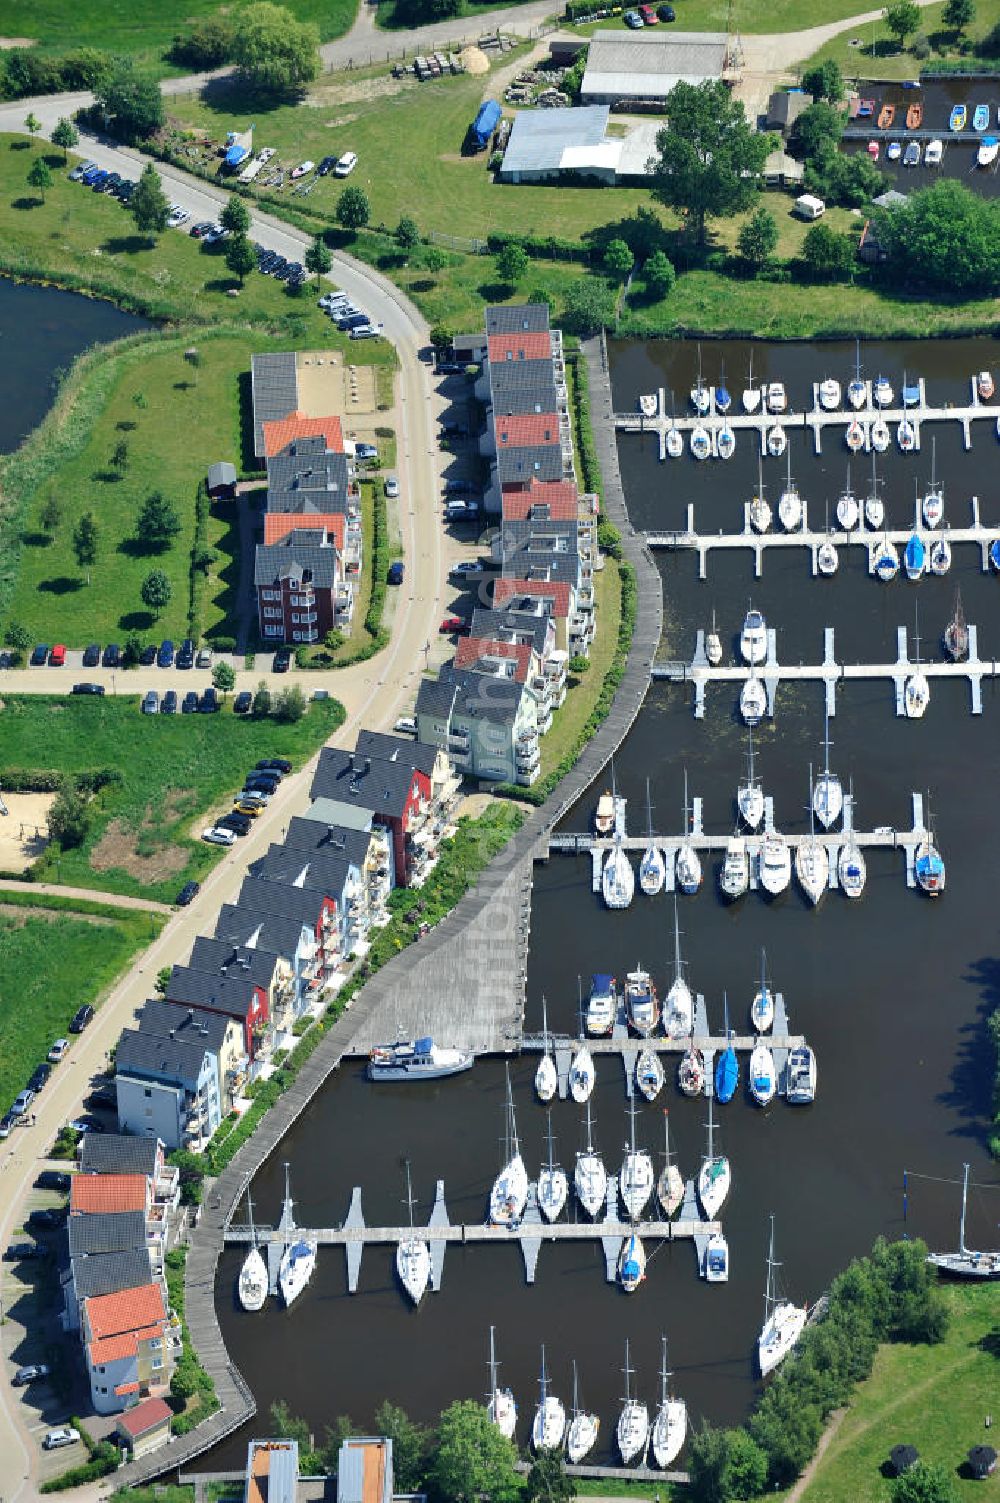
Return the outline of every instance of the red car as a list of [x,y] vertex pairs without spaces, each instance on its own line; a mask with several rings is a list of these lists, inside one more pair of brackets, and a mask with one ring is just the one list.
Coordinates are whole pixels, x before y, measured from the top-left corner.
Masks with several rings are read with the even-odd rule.
[[452,615],[444,618],[441,623],[439,630],[441,634],[465,634],[468,630],[468,623],[464,618],[456,615]]
[[643,21],[646,26],[653,26],[657,25],[659,19],[652,5],[646,4],[641,4],[638,8]]
[[64,644],[57,644],[52,647],[49,657],[49,666],[65,666],[66,648]]

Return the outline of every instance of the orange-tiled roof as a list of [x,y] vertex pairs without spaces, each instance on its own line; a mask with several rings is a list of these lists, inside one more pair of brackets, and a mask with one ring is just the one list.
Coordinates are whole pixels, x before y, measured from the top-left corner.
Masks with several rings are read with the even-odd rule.
[[113,1175],[78,1174],[71,1177],[70,1213],[115,1213],[146,1210],[148,1182],[145,1176],[134,1174]]
[[502,578],[495,581],[493,598],[494,608],[498,609],[513,598],[528,595],[544,599],[552,602],[552,615],[557,618],[565,618],[569,616],[570,587],[567,581],[555,581]]
[[116,1385],[114,1391],[117,1396],[125,1396],[132,1393],[138,1392],[140,1388],[138,1381],[124,1384]]
[[340,513],[311,513],[306,516],[298,513],[286,513],[268,512],[264,516],[265,526],[264,542],[265,546],[278,543],[292,531],[304,528],[313,529],[325,528],[329,538],[339,551],[343,551],[346,532],[346,517]]
[[550,358],[552,350],[550,333],[544,331],[522,332],[489,336],[488,342],[488,354],[490,362],[498,362],[508,360],[533,360]]
[[559,417],[555,412],[542,414],[535,413],[497,416],[495,421],[497,449],[509,449],[559,443]]
[[454,665],[459,668],[475,668],[484,657],[502,658],[516,663],[514,678],[517,683],[526,683],[532,650],[531,643],[512,643],[502,642],[494,638],[464,638],[458,642]]
[[139,1343],[164,1334],[168,1324],[166,1320],[161,1320],[155,1324],[135,1330],[130,1330],[91,1341],[88,1348],[91,1364],[97,1366],[137,1355]]
[[[169,1406],[162,1398],[151,1397],[120,1415],[117,1423],[134,1437],[143,1434],[165,1421],[169,1422],[173,1413]],[[140,1386],[136,1384],[127,1386],[136,1389]],[[122,1392],[122,1388],[115,1391]]]
[[552,520],[573,521],[579,516],[579,494],[573,481],[542,482],[533,477],[529,486],[526,490],[513,490],[505,488],[502,493],[502,515],[505,520],[528,520],[534,507],[547,507],[549,516]]
[[160,1323],[166,1315],[162,1290],[158,1284],[150,1283],[138,1288],[102,1296],[91,1297],[83,1302],[92,1341],[125,1332],[136,1332]]
[[262,425],[266,457],[271,457],[279,453],[296,439],[323,436],[328,450],[344,453],[344,443],[340,416],[310,417],[298,409],[281,419],[264,421]]

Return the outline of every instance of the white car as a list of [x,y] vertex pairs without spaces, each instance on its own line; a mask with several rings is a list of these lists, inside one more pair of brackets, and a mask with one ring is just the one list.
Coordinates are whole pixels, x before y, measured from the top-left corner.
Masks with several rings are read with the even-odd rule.
[[43,1441],[43,1447],[47,1450],[58,1448],[74,1444],[80,1440],[80,1434],[76,1429],[70,1426],[60,1426],[49,1430],[46,1434]]
[[466,578],[479,576],[483,571],[483,566],[481,560],[463,560],[452,566],[450,572],[452,576]]
[[170,210],[169,216],[167,222],[169,227],[178,227],[185,223],[190,217],[189,213],[183,207],[178,204],[172,204]]
[[315,163],[311,160],[307,159],[297,166],[291,173],[291,178],[296,179],[301,178],[314,169]]
[[401,717],[394,723],[394,731],[398,734],[407,734],[416,735],[418,730],[417,724],[416,720],[410,717]]
[[263,809],[270,803],[270,795],[254,790],[248,790],[244,789],[234,799],[234,803],[251,804],[256,805]]
[[331,291],[322,295],[318,301],[318,307],[324,310],[328,310],[334,307],[343,305],[349,301],[346,294],[340,291]]
[[233,831],[226,828],[213,826],[204,830],[201,837],[205,842],[222,846],[229,847],[235,844],[236,837]]
[[399,497],[399,484],[397,478],[393,476],[386,476],[384,483],[384,493],[387,499],[395,499]]
[[47,1057],[50,1062],[55,1063],[61,1062],[69,1048],[69,1041],[65,1038],[61,1038],[56,1040],[50,1049]]
[[357,154],[349,151],[343,154],[337,162],[334,168],[334,175],[342,178],[348,176],[354,170],[357,165],[358,159]]

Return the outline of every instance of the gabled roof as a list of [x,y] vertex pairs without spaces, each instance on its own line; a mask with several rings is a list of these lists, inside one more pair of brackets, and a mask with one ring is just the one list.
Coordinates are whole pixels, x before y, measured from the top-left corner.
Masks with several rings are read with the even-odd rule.
[[491,367],[495,364],[506,361],[522,362],[551,360],[552,350],[551,334],[547,331],[520,331],[489,336],[487,342],[487,349]]
[[312,797],[331,797],[356,804],[384,817],[400,819],[407,804],[416,774],[413,768],[401,762],[381,759],[325,746],[321,751],[317,769],[310,792]]
[[453,680],[442,672],[437,679],[422,677],[419,683],[416,702],[416,716],[427,715],[443,721],[449,720],[456,699],[457,687]]
[[320,490],[312,492],[281,492],[272,498],[273,503],[265,512],[265,520],[271,516],[291,515],[300,519],[297,525],[307,527],[320,527],[324,525],[323,519],[331,515],[347,517],[352,507],[359,509],[360,502],[350,491],[334,492]]
[[94,1212],[70,1216],[68,1223],[69,1254],[73,1258],[146,1248],[145,1199],[141,1210],[106,1213]]
[[144,1286],[87,1300],[85,1306],[91,1341],[98,1341],[127,1332],[140,1332],[161,1322],[167,1314],[162,1288],[158,1283],[147,1282]]
[[505,413],[550,412],[558,409],[559,405],[553,368],[551,360],[528,360],[497,363],[490,366],[490,401],[494,414]]
[[496,462],[497,476],[502,486],[518,483],[527,484],[532,478],[544,481],[563,479],[563,461],[561,448],[557,439],[552,442],[510,448],[498,443]]
[[[302,528],[303,513],[296,511],[284,512],[266,512],[264,518],[264,546],[268,547],[280,543],[294,531]],[[309,528],[325,533],[327,541],[333,544],[339,551],[343,551],[346,533],[346,512],[315,512],[308,515]]]
[[283,580],[293,583],[311,583],[315,589],[331,590],[336,587],[338,552],[334,546],[298,543],[289,538],[272,546],[257,545],[255,552],[255,586],[279,587]]
[[143,1033],[136,1030],[124,1030],[120,1036],[116,1056],[116,1073],[121,1076],[132,1076],[141,1079],[154,1080],[195,1092],[205,1068],[205,1060],[211,1053],[204,1040],[194,1043]]
[[524,304],[491,305],[485,311],[485,327],[487,336],[526,332],[548,331],[549,327],[549,309],[547,303],[530,303]]
[[[173,966],[167,988],[166,997],[168,1004],[175,1004],[171,1010],[179,1014],[178,1027],[182,1018],[190,1021],[195,1041],[200,1031],[203,1042],[202,1047],[215,1054],[225,1039],[225,1023],[200,1016],[199,1009],[209,1009],[214,1012],[244,1019],[254,1010],[256,987],[249,975],[241,967],[225,975],[195,969],[189,966]],[[195,1011],[194,1019],[188,1019],[188,1007]]]
[[88,1133],[84,1135],[79,1167],[81,1171],[102,1174],[138,1174],[150,1177],[155,1173],[163,1146],[158,1139],[121,1134],[98,1134]]
[[226,904],[221,908],[216,925],[216,938],[225,944],[244,945],[250,948],[258,947],[290,961],[294,958],[301,942],[303,927],[313,932],[314,926],[294,917],[282,917],[240,907],[234,904]]
[[542,655],[551,627],[550,619],[546,616],[528,616],[512,610],[492,610],[486,607],[476,607],[472,617],[469,636],[474,639],[495,638],[505,639],[509,635],[520,641],[527,641],[538,655]]
[[494,639],[477,639],[470,637],[459,640],[455,657],[455,665],[457,669],[465,668],[492,675],[497,672],[488,659],[498,659],[514,664],[513,676],[515,682],[524,684],[527,680],[532,652],[531,644],[514,644]]
[[341,420],[339,416],[310,417],[298,409],[283,418],[265,421],[262,426],[264,441],[264,452],[267,457],[272,457],[282,452],[295,441],[304,438],[319,436],[323,438],[326,449],[336,452],[343,452],[344,448]]
[[267,510],[284,510],[288,500],[304,494],[318,501],[334,496],[347,497],[350,487],[348,462],[345,454],[324,448],[321,441],[305,440],[291,445],[289,449],[269,459],[267,463],[268,494]]
[[433,774],[437,760],[437,749],[415,742],[410,738],[362,729],[358,733],[356,741],[356,751],[362,754],[405,763],[417,769],[429,777]]
[[504,490],[501,499],[503,520],[556,520],[578,522],[580,499],[576,483],[570,480],[561,480],[544,482],[532,480],[527,490]]
[[545,445],[558,445],[560,441],[558,412],[553,411],[537,414],[533,413],[512,415],[498,414],[495,418],[495,429],[498,452],[502,448],[514,449],[529,448]]
[[295,816],[290,822],[285,835],[284,846],[289,852],[296,851],[303,857],[308,857],[310,853],[320,854],[325,853],[344,859],[360,869],[368,855],[374,835],[371,831],[324,823],[311,817]]
[[268,990],[273,981],[278,959],[276,954],[265,948],[236,945],[200,935],[196,940],[188,963],[191,968],[218,976],[230,975],[249,982]]
[[152,1397],[127,1410],[117,1418],[117,1426],[136,1438],[171,1422],[173,1412],[162,1398]]
[[150,1282],[151,1273],[149,1253],[144,1248],[126,1250],[74,1258],[71,1264],[74,1290],[77,1300],[104,1296],[145,1286]]
[[[168,1323],[165,1318],[148,1325],[93,1339],[88,1346],[88,1355],[92,1366],[98,1366],[136,1356],[141,1343],[163,1336]],[[139,1390],[137,1382],[133,1388],[127,1383],[116,1389],[116,1394]],[[89,1308],[96,1301],[85,1301],[85,1308]],[[128,1297],[126,1295],[107,1296],[111,1299]]]
[[276,844],[271,846],[264,856],[255,861],[251,869],[254,875],[277,881],[287,881],[296,886],[320,892],[335,901],[339,909],[344,899],[344,890],[350,878],[352,864],[343,853],[332,851],[310,851]]
[[455,667],[451,672],[457,689],[454,714],[504,725],[513,725],[527,690],[514,680],[503,679]]
[[207,484],[209,491],[224,486],[235,486],[237,479],[237,472],[235,466],[229,462],[217,462],[209,466],[207,473]]
[[570,596],[570,586],[569,581],[529,579],[509,577],[496,580],[494,586],[494,605],[510,604],[516,607],[517,597],[526,596],[545,599],[552,602],[552,615],[560,620],[569,616]]
[[292,352],[254,354],[251,358],[251,375],[254,427],[254,451],[257,456],[264,456],[263,425],[265,421],[283,418],[297,409],[298,386],[297,381],[296,355]]
[[248,913],[254,912],[295,919],[314,933],[326,908],[326,901],[322,895],[310,889],[299,889],[286,882],[248,876],[244,881],[237,900],[237,906]]
[[70,1215],[81,1213],[97,1213],[146,1212],[149,1180],[142,1174],[76,1174],[71,1177],[70,1194]]

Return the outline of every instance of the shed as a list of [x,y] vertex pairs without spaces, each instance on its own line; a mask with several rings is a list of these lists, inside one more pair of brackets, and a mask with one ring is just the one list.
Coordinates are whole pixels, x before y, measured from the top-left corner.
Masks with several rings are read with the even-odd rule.
[[207,473],[207,487],[209,495],[213,500],[233,498],[236,494],[237,474],[235,466],[228,462],[217,462],[210,466]]
[[116,1438],[123,1447],[128,1447],[134,1459],[138,1459],[169,1440],[172,1411],[162,1398],[149,1398],[127,1410],[118,1417],[115,1429]]
[[670,35],[653,34],[644,30],[640,32],[599,31],[592,37],[581,90],[581,104],[638,105],[662,102],[679,81],[696,84],[724,77],[729,56],[726,33],[674,33]]
[[768,131],[779,131],[787,137],[799,116],[813,103],[813,97],[799,88],[798,90],[782,90],[772,93],[768,102],[765,124]]
[[900,1476],[912,1467],[919,1459],[919,1454],[916,1448],[910,1444],[896,1444],[890,1453],[889,1464],[894,1476]]
[[764,171],[765,185],[782,187],[797,186],[802,183],[804,175],[804,165],[783,150],[777,150],[770,153],[766,159]]
[[515,119],[499,175],[502,181],[520,183],[545,180],[569,171],[613,183],[621,146],[621,141],[606,141],[609,110],[606,104],[565,111],[531,111],[518,114]]
[[980,1444],[971,1448],[968,1453],[968,1462],[973,1478],[977,1480],[984,1480],[995,1471],[997,1464],[997,1451],[990,1446]]

